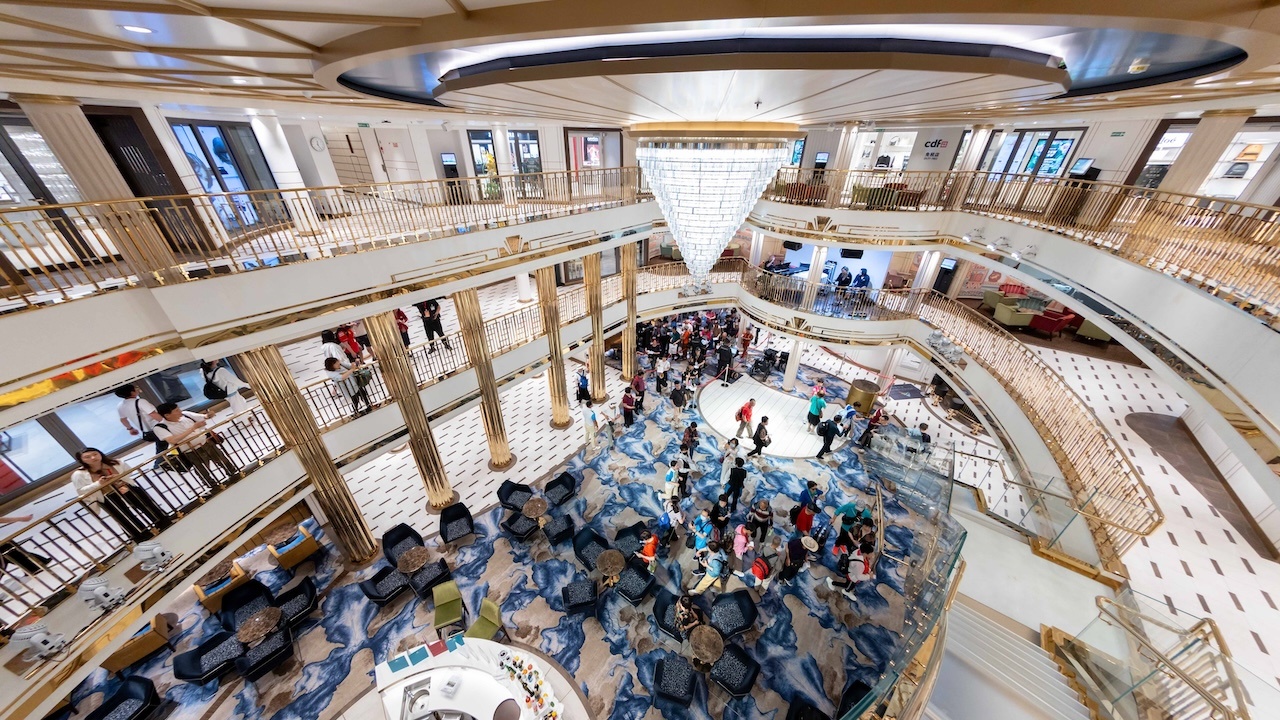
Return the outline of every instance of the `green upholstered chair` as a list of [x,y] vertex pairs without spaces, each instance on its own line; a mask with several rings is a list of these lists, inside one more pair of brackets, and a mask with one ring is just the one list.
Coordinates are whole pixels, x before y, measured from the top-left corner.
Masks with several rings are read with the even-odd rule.
[[1018,301],[1019,297],[1013,296],[1007,296],[996,290],[984,290],[982,306],[995,310],[998,305],[1005,304],[1014,304]]
[[506,637],[507,632],[502,620],[500,608],[498,604],[487,598],[483,598],[477,619],[471,625],[464,634],[465,637],[492,640],[500,633]]
[[466,608],[456,582],[451,580],[436,586],[432,590],[434,605],[434,612],[433,627],[437,630],[454,625],[465,625]]
[[994,319],[999,323],[1007,327],[1026,327],[1036,315],[1036,313],[1024,311],[1019,308],[1015,305],[1000,304],[995,307],[995,312]]
[[1111,341],[1111,336],[1089,320],[1085,320],[1076,331],[1075,336],[1078,338],[1084,338],[1094,340],[1105,343]]

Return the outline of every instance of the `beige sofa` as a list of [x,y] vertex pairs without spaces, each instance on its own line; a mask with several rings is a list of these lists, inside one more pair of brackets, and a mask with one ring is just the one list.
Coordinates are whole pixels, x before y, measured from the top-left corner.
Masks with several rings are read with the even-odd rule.
[[1027,327],[1031,321],[1038,313],[1022,310],[1015,304],[999,304],[995,306],[994,318],[997,322],[1007,327]]

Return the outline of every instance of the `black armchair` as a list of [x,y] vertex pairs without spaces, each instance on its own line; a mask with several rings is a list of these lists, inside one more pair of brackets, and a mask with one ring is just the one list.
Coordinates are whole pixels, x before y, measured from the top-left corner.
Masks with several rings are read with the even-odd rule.
[[518,512],[522,510],[526,502],[533,497],[533,492],[530,486],[506,480],[502,483],[497,493],[500,504],[506,508]]
[[270,634],[259,643],[246,651],[243,656],[235,660],[236,670],[248,681],[255,681],[281,665],[293,656],[293,648],[292,635],[286,627]]
[[734,698],[742,698],[750,693],[761,669],[759,663],[749,656],[745,649],[732,643],[725,643],[723,654],[713,665],[709,673],[709,678]]
[[233,633],[223,630],[199,645],[196,649],[176,655],[173,660],[173,673],[177,679],[196,684],[203,685],[218,678],[232,668],[234,661],[245,653],[245,648],[235,637]]
[[452,579],[451,571],[446,561],[442,558],[427,564],[408,577],[409,584],[420,598],[432,598],[432,591],[436,586]]
[[653,608],[655,620],[660,632],[678,643],[682,642],[680,633],[675,621],[675,606],[677,598],[673,593],[664,587],[656,592]]
[[695,695],[696,683],[696,674],[689,662],[682,656],[673,653],[669,653],[657,661],[654,677],[654,690],[657,697],[671,702],[681,707],[689,707]]
[[455,503],[444,508],[440,514],[440,535],[442,542],[448,544],[474,534],[475,530],[472,515],[466,506],[461,503]]
[[368,598],[380,607],[388,604],[409,587],[409,578],[392,567],[383,567],[372,578],[360,582],[360,589]]
[[583,528],[574,535],[573,542],[575,555],[590,572],[595,570],[598,556],[605,550],[609,548],[607,541],[589,528]]
[[150,716],[160,706],[160,699],[152,682],[145,678],[136,676],[125,679],[120,688],[87,716],[86,720],[141,720]]
[[527,541],[539,528],[538,521],[526,517],[522,512],[512,512],[501,524],[504,529],[508,533],[517,539],[523,541]]
[[712,602],[710,614],[710,624],[727,639],[735,637],[753,626],[758,618],[758,608],[747,589],[721,594]]
[[562,588],[562,600],[564,604],[564,610],[566,614],[584,614],[589,613],[594,615],[598,600],[598,590],[594,580],[581,580],[570,583]]
[[636,565],[630,565],[623,570],[615,587],[619,594],[634,606],[640,605],[646,598],[655,584],[655,580],[647,568]]
[[785,720],[831,720],[830,716],[824,713],[816,707],[803,699],[798,698],[793,700],[789,706]]
[[295,627],[317,608],[317,591],[313,577],[307,576],[295,587],[281,594],[276,601],[276,605],[282,612],[284,620],[290,628]]
[[638,522],[618,530],[615,537],[613,546],[621,552],[629,561],[643,545],[641,534],[647,527],[644,522]]
[[218,620],[225,630],[235,632],[244,621],[256,613],[275,604],[274,596],[268,588],[259,581],[251,579],[241,585],[229,591],[223,599],[218,615]]
[[838,708],[838,713],[841,718],[846,714],[869,693],[874,689],[865,682],[858,680],[854,680],[847,685],[842,694]]
[[544,528],[544,533],[551,544],[558,544],[573,537],[575,530],[575,524],[571,516],[565,515],[561,515],[552,519]]
[[423,538],[412,528],[406,524],[401,523],[393,527],[382,536],[382,544],[384,555],[392,567],[397,566],[400,555],[411,548],[424,546]]
[[562,505],[577,494],[578,482],[573,475],[566,471],[547,483],[544,490],[544,496],[551,505],[556,506]]

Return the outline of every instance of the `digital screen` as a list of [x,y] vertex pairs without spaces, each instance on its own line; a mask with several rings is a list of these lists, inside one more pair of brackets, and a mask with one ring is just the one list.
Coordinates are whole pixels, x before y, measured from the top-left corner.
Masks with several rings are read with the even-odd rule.
[[1073,175],[1086,173],[1092,166],[1095,158],[1078,158],[1073,164],[1069,170],[1068,173]]
[[957,260],[954,258],[946,258],[941,261],[940,265],[940,269],[948,270],[956,268]]
[[828,162],[829,156],[829,152],[817,152],[815,158],[815,163],[824,163]]
[[457,165],[456,157],[456,153],[441,153],[442,164],[449,165]]
[[[1074,144],[1074,139],[1055,139],[1050,145],[1046,156],[1037,173],[1039,175],[1058,175]],[[1034,167],[1040,156],[1045,150],[1045,139],[1038,139],[1024,168],[1024,172],[1030,172]]]

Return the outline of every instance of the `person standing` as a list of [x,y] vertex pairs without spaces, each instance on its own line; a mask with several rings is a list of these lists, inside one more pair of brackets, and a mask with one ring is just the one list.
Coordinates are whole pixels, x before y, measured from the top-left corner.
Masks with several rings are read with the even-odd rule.
[[[710,542],[714,528],[712,524],[709,509],[703,509],[695,519],[693,524],[695,556],[701,557],[706,551]],[[701,574],[702,568],[694,569],[694,574]]]
[[685,429],[682,440],[682,446],[687,447],[687,454],[690,460],[692,460],[700,437],[696,421],[690,422],[689,426]]
[[363,319],[357,319],[352,324],[352,331],[354,339],[359,349],[358,353],[362,358],[366,351],[372,358],[372,346]]
[[629,428],[634,424],[636,405],[636,401],[631,387],[627,387],[624,392],[621,402],[621,407],[624,420],[624,426]]
[[758,499],[752,507],[748,516],[746,525],[749,531],[755,535],[757,544],[762,546],[773,526],[773,512],[768,500]]
[[171,525],[168,516],[156,503],[147,491],[137,486],[135,476],[126,476],[127,471],[119,460],[103,453],[95,448],[85,448],[74,455],[80,467],[71,474],[71,481],[79,496],[95,508],[103,510],[114,519],[136,544],[152,537],[151,527],[163,528]]
[[[247,401],[239,392],[244,389],[248,389],[249,385],[242,380],[223,364],[204,361],[200,364],[205,383],[204,395],[211,400],[226,399],[232,415],[236,415],[248,409]],[[210,396],[212,390],[214,397]]]
[[690,595],[699,595],[704,592],[717,582],[721,582],[728,575],[727,558],[716,541],[711,541],[708,545],[709,553],[706,560],[705,571],[698,583],[690,590]]
[[823,444],[816,457],[821,460],[825,454],[831,451],[832,444],[836,437],[843,434],[839,424],[833,419],[828,419],[821,422],[818,426],[817,431],[819,436],[823,438]]
[[754,338],[754,336],[750,328],[744,329],[740,338],[741,348],[740,356],[744,358],[744,363],[749,348]]
[[598,418],[592,403],[589,399],[582,408],[582,420],[585,433],[587,447],[594,451],[597,447],[597,438],[599,429]]
[[411,343],[409,331],[409,320],[407,315],[400,307],[393,310],[393,316],[404,347],[409,347]]
[[643,371],[637,371],[633,377],[630,386],[633,392],[635,399],[635,409],[644,413],[644,402],[647,386]]
[[168,444],[154,434],[154,425],[162,419],[154,405],[140,395],[139,387],[131,382],[115,389],[114,394],[122,400],[118,405],[117,410],[120,422],[132,436],[140,436],[144,440],[153,442],[155,446],[155,454],[159,455],[168,449]]
[[[363,369],[349,366],[344,368],[336,358],[325,358],[325,373],[335,387],[339,388],[342,392],[351,401],[354,416],[359,417],[372,411],[371,403],[362,380],[364,376],[360,375]],[[360,407],[363,402],[364,410]]]
[[883,405],[877,404],[873,412],[869,417],[862,433],[858,440],[858,446],[865,448],[869,445],[872,435],[879,427],[887,422],[883,409]]
[[728,481],[725,485],[724,493],[728,496],[730,503],[730,514],[736,513],[741,496],[744,490],[747,473],[745,466],[745,460],[741,457],[734,457],[734,465],[729,472]]
[[682,419],[684,407],[687,403],[687,395],[682,381],[677,381],[671,393],[670,398],[675,411],[673,420],[677,423],[677,428]]
[[354,330],[350,324],[343,324],[337,330],[337,336],[338,342],[342,347],[351,362],[358,362],[362,360],[362,348],[355,338]]
[[765,447],[772,443],[767,430],[768,420],[768,416],[763,416],[752,437],[755,446],[753,450],[748,453],[748,457],[755,456],[759,456]]
[[340,364],[348,367],[352,364],[352,359],[346,349],[338,339],[337,331],[332,330],[326,330],[321,332],[321,348],[323,357],[327,359],[331,358],[339,360]]
[[[437,298],[433,298],[417,305],[422,315],[422,319],[428,342],[431,343],[436,337],[440,338],[443,345],[447,350],[453,350],[444,332],[440,305]],[[429,352],[436,352],[436,346],[433,342],[430,346]]]
[[815,392],[810,399],[808,414],[808,424],[806,432],[812,433],[816,432],[816,428],[821,419],[826,403],[822,392]]
[[757,401],[753,397],[739,409],[736,414],[736,418],[739,423],[738,428],[735,434],[735,438],[751,434],[751,423],[753,411]]
[[778,576],[780,581],[789,582],[795,578],[803,568],[808,559],[808,553],[818,550],[816,541],[806,535],[798,535],[787,542],[786,550],[783,557],[783,567]]
[[591,400],[589,388],[590,381],[586,368],[578,368],[576,398],[579,405]]
[[750,533],[745,525],[737,525],[733,535],[733,553],[735,558],[736,568],[736,572],[742,572],[751,565],[751,559],[748,555],[752,555],[755,545],[752,541]]
[[734,460],[739,457],[740,449],[737,438],[733,438],[727,442],[721,458],[721,469],[720,482],[722,486],[726,485],[728,481],[730,472],[734,466]]
[[669,380],[670,360],[664,356],[659,355],[656,359],[654,365],[656,387],[656,391],[660,397],[665,394]]
[[[163,421],[155,425],[155,434],[178,449],[179,457],[188,462],[211,490],[214,485],[221,485],[242,475],[241,471],[224,452],[211,432],[206,428],[207,417],[183,411],[176,403],[168,402],[156,407]],[[224,481],[218,481],[210,471],[209,464],[214,464],[221,468],[226,476]]]

